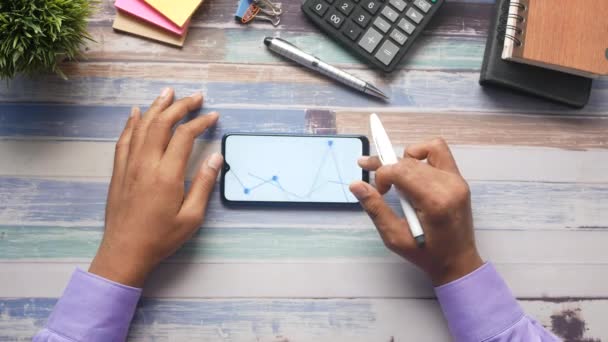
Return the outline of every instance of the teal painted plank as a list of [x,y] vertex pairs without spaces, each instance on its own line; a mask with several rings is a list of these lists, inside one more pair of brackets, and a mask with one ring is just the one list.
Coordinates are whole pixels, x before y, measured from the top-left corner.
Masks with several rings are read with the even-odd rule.
[[[479,70],[480,68],[485,47],[485,38],[447,37],[426,36],[422,34],[400,67],[408,69]],[[226,41],[224,61],[234,63],[256,63],[273,64],[286,61],[284,59],[268,52],[265,48],[260,47],[260,43],[265,36],[272,36],[273,32],[269,30],[225,30]],[[281,32],[281,37],[289,41],[299,47],[329,63],[336,64],[354,64],[364,66],[361,62],[339,45],[324,34],[313,32]]]
[[[203,228],[172,257],[173,260],[206,261],[236,259],[234,260],[271,259],[350,259],[354,258],[375,259],[386,259],[390,254],[382,243],[375,229],[314,229],[292,228],[287,229],[265,228]],[[36,227],[0,226],[0,259],[76,258],[87,259],[94,256],[102,235],[102,228],[55,227],[41,226]]]
[[[282,228],[202,228],[170,258],[170,262],[204,263],[249,262],[308,262],[389,263],[398,260],[384,245],[371,222],[366,228],[352,229],[336,229],[329,227],[315,229],[286,227]],[[603,252],[608,241],[608,230],[597,229],[581,231],[523,231],[501,230],[477,230],[476,239],[483,257],[496,263],[506,264],[526,262],[563,264],[594,263],[608,263],[608,256]],[[0,261],[30,262],[34,260],[57,261],[77,260],[86,262],[93,258],[101,240],[103,229],[99,227],[23,226],[0,226]],[[539,239],[551,246],[551,250],[535,251]],[[584,252],[577,246],[585,246]],[[573,240],[577,241],[576,245],[571,244]]]

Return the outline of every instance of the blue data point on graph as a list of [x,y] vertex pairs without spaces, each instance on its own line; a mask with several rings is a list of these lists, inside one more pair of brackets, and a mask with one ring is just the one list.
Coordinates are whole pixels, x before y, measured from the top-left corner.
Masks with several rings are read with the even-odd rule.
[[273,177],[272,175],[272,181],[278,181],[278,176],[274,175]]
[[333,140],[328,140],[327,142],[328,146],[332,146],[333,144]]
[[249,194],[250,193],[250,189],[248,188],[244,188],[243,192],[245,193],[243,194]]

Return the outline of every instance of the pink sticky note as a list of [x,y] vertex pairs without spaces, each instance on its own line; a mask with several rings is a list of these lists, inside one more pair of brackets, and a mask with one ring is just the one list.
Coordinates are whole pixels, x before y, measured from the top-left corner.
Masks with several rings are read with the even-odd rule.
[[157,11],[143,0],[115,0],[115,7],[122,11],[160,27],[173,33],[182,36],[186,31],[188,26],[188,22],[181,28],[176,25]]

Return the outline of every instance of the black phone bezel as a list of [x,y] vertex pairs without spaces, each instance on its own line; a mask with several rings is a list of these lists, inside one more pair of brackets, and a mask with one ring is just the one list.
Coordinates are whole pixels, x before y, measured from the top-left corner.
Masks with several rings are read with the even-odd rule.
[[[240,136],[267,136],[294,137],[329,138],[333,137],[344,138],[352,138],[361,140],[362,144],[362,155],[369,156],[370,150],[369,139],[363,135],[353,135],[339,134],[333,135],[301,134],[279,133],[249,133],[236,132],[224,134],[221,141],[221,152],[224,157],[224,162],[222,166],[220,178],[220,194],[222,202],[228,206],[255,207],[261,207],[266,206],[294,208],[298,207],[311,208],[351,208],[349,209],[361,208],[358,202],[349,203],[345,202],[300,202],[270,201],[235,201],[227,199],[225,195],[225,182],[226,174],[230,167],[226,161],[226,140],[231,136],[237,135]],[[369,172],[362,169],[362,181],[369,183]]]

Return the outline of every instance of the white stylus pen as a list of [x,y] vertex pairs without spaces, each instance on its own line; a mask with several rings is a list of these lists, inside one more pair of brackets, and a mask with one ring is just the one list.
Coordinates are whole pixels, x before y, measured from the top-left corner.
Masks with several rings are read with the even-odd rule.
[[[380,161],[384,165],[396,164],[398,160],[388,136],[378,116],[374,113],[370,115],[370,124],[372,136]],[[408,199],[403,196],[400,192],[400,203],[412,234],[418,246],[423,246],[425,242],[424,232],[415,211],[411,205]]]

